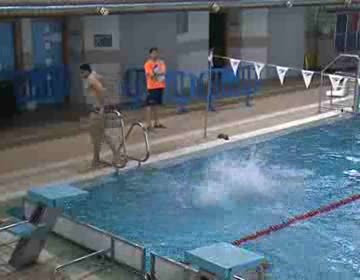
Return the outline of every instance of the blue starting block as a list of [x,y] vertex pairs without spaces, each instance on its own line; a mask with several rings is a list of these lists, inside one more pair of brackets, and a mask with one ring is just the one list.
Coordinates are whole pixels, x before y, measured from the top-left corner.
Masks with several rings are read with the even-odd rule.
[[48,235],[52,230],[57,220],[66,204],[74,200],[83,199],[87,196],[87,192],[67,184],[58,184],[36,189],[33,189],[28,192],[28,200],[31,204],[29,216],[27,220],[18,222],[17,223],[0,228],[0,232],[7,230],[20,238],[12,255],[9,261],[9,264],[18,269],[20,269],[35,262],[38,258],[45,245]]
[[[266,264],[266,261],[264,256],[246,250],[232,245],[228,243],[218,243],[216,244],[196,249],[185,253],[185,262],[188,263],[197,268],[204,273],[206,279],[217,279],[222,280],[243,279],[239,277],[246,279],[257,279],[255,280],[263,279],[264,273],[262,266]],[[240,278],[232,278],[237,276]],[[212,277],[206,275],[212,275]]]
[[34,203],[44,205],[51,208],[62,208],[68,203],[72,201],[85,198],[88,194],[88,192],[72,186],[68,184],[60,184],[56,185],[51,185],[47,187],[39,188],[30,190],[27,195],[29,200]]

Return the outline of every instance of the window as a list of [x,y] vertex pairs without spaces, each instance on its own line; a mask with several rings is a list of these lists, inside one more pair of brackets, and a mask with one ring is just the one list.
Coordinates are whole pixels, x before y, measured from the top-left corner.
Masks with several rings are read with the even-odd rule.
[[337,51],[342,52],[360,50],[360,26],[359,13],[353,13],[351,14],[342,14],[337,16],[336,30],[335,39],[335,47]]
[[179,12],[178,14],[177,12],[176,20],[177,30],[177,34],[181,34],[188,33],[189,31],[189,17],[188,12]]

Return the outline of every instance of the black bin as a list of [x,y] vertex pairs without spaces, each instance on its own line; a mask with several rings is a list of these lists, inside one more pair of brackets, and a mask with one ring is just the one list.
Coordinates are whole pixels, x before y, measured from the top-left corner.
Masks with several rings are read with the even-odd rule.
[[17,110],[16,105],[16,97],[15,97],[13,81],[5,80],[0,81],[0,119],[2,120],[11,119],[15,114]]

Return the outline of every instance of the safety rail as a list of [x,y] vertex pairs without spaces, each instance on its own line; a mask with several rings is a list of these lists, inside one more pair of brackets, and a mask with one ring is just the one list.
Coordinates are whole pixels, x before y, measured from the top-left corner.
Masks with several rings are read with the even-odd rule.
[[[221,99],[232,98],[236,98],[244,96],[246,99],[245,101],[247,106],[251,106],[250,100],[252,95],[256,93],[259,87],[260,82],[257,78],[255,70],[253,66],[248,65],[237,68],[236,76],[231,68],[211,68],[211,91],[209,97],[209,109],[214,112],[215,110],[214,100]],[[207,94],[209,78],[209,71],[205,71],[200,74],[198,81],[197,97],[199,101],[207,98]]]
[[[176,105],[178,112],[183,112],[187,111],[187,107],[192,100],[196,99],[197,85],[197,79],[196,75],[182,71],[175,71],[171,70],[166,75],[166,87],[164,97],[164,103],[168,105]],[[142,107],[147,94],[146,83],[146,78],[144,70],[141,68],[132,68],[125,71],[124,82],[121,91],[125,98],[125,103],[129,103],[131,108],[138,108]]]
[[[164,104],[169,105],[176,105],[178,112],[186,112],[189,105],[193,102],[200,102],[206,100],[207,96],[208,70],[197,75],[183,71],[168,71],[166,78],[166,87],[164,97]],[[245,96],[247,106],[250,106],[250,99],[258,90],[261,81],[257,79],[255,68],[251,65],[246,65],[239,68],[235,76],[232,68],[212,68],[212,81],[213,83],[211,95],[211,100],[218,99],[231,98]],[[125,103],[130,103],[132,108],[138,108],[143,106],[146,95],[146,80],[143,68],[131,68],[126,71],[124,78],[124,82],[121,91],[125,98]],[[214,109],[213,101],[210,108]]]
[[29,221],[25,220],[26,221],[22,221],[8,225],[0,228],[0,232],[8,230],[21,225],[29,223]]
[[[105,249],[94,252],[78,258],[61,265],[57,266],[55,269],[55,273],[57,273],[69,266],[82,262],[92,257],[99,256],[103,256],[105,257],[109,252],[112,256],[114,251],[113,244],[113,240],[112,242],[112,247],[108,249]],[[113,258],[114,257],[110,258],[113,259]]]
[[135,127],[139,127],[141,128],[143,133],[146,150],[145,156],[142,158],[140,158],[132,157],[128,155],[128,159],[136,161],[140,164],[147,161],[149,159],[150,155],[150,147],[149,143],[147,130],[141,122],[136,122],[132,124],[128,130],[127,135],[126,133],[124,144],[130,135]]
[[[116,152],[120,157],[122,159],[120,163],[106,163],[110,165],[114,165],[117,168],[124,168],[127,164],[129,160],[138,162],[139,167],[143,162],[146,162],[150,156],[150,147],[148,135],[147,130],[141,122],[135,122],[131,124],[125,135],[125,119],[123,115],[117,110],[112,110],[106,114],[114,114],[120,123],[120,145],[116,148]],[[145,147],[145,156],[142,158],[138,158],[133,156],[129,156],[127,148],[127,141],[129,137],[132,133],[136,127],[140,127],[142,131],[144,139]]]
[[358,113],[359,109],[359,83],[358,78],[360,74],[360,58],[358,55],[346,54],[340,54],[327,65],[324,68],[321,72],[321,79],[318,97],[318,112],[320,113],[322,110],[322,108],[329,109],[340,109],[343,111],[344,107],[341,103],[339,106],[335,106],[335,102],[333,101],[333,97],[331,93],[330,98],[330,103],[329,107],[323,105],[323,96],[325,92],[324,89],[324,78],[326,74],[327,76],[327,71],[341,59],[345,58],[349,59],[353,59],[356,60],[357,67],[356,72],[354,76],[355,83],[354,84],[355,87],[354,92],[353,102],[352,106],[352,110],[354,113]]
[[48,104],[59,104],[64,103],[65,99],[70,93],[69,74],[66,66],[56,66],[52,67],[40,68],[27,71],[0,71],[0,81],[8,81],[12,82],[13,89],[17,104],[20,108],[28,105],[32,103],[37,105]]

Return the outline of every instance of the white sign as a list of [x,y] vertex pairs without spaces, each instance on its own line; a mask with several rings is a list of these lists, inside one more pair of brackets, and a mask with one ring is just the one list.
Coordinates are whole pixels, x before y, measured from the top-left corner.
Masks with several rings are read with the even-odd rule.
[[60,33],[44,33],[43,36],[45,42],[60,43],[62,40],[62,34]]
[[240,64],[241,61],[239,60],[234,59],[230,59],[230,64],[234,73],[235,77],[237,74],[238,68]]
[[288,69],[287,67],[276,66],[277,73],[281,83],[281,85],[283,85],[286,73],[287,73]]
[[314,73],[313,71],[302,70],[302,73],[306,88],[308,89],[311,83]]

